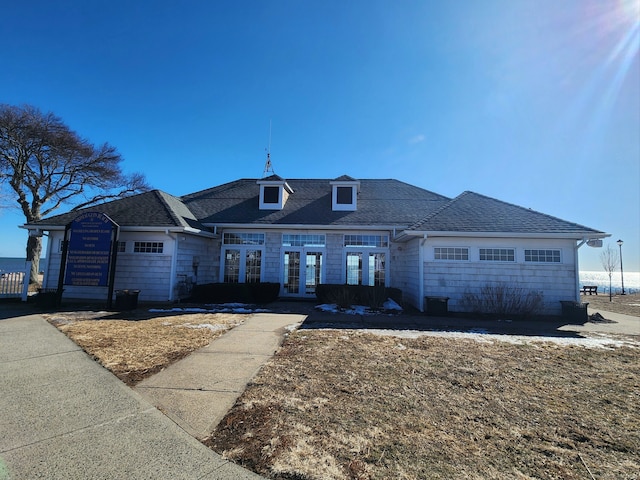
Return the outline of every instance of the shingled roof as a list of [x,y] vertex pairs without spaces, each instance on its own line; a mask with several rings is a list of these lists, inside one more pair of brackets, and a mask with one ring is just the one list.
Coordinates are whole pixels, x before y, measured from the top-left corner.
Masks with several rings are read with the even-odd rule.
[[577,237],[593,235],[603,235],[604,233],[585,226],[570,222],[542,213],[469,191],[465,191],[458,196],[410,227],[409,231],[432,232],[447,232],[537,234],[561,234],[576,235]]
[[59,226],[67,225],[82,212],[99,211],[107,215],[120,226],[141,226],[173,228],[171,227],[194,228],[200,230],[204,228],[189,209],[178,198],[160,190],[153,190],[146,192],[97,205],[46,218],[34,223],[34,225]]
[[288,198],[282,210],[259,210],[260,189],[256,179],[242,179],[181,197],[182,201],[203,224],[281,225],[336,226],[395,226],[405,228],[415,223],[450,200],[446,197],[400,181],[391,179],[378,179],[360,180],[361,187],[356,211],[332,211],[332,192],[330,179],[296,179],[286,180],[294,192]]

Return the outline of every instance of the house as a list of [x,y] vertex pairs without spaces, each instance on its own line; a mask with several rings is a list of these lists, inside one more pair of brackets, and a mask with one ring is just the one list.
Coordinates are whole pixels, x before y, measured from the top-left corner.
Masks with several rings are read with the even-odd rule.
[[[606,233],[468,191],[452,199],[394,179],[355,179],[347,175],[334,179],[289,179],[274,175],[259,179],[241,179],[180,197],[156,190],[55,216],[25,226],[33,235],[48,231],[44,288],[57,287],[65,226],[84,211],[102,212],[119,225],[115,282],[115,289],[139,289],[141,301],[176,301],[191,283],[240,282],[280,282],[282,297],[313,298],[316,286],[321,283],[383,285],[402,289],[404,301],[423,311],[425,296],[449,297],[449,310],[463,311],[462,296],[467,292],[477,292],[483,285],[505,283],[543,294],[546,313],[560,314],[560,300],[579,300],[578,249],[587,242],[607,237]],[[80,287],[65,285],[64,298],[106,298],[106,287]]]

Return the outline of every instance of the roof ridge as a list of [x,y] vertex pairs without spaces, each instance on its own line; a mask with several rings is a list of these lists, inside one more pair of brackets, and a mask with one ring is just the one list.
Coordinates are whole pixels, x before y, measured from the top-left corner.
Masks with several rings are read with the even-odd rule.
[[177,201],[186,208],[188,212],[192,215],[195,220],[196,218],[188,207],[181,199],[161,190],[157,189],[153,191],[156,195],[167,212],[174,222],[178,225],[185,226],[183,219],[169,204],[165,196],[171,197]]
[[452,199],[449,199],[449,201],[443,205],[436,209],[421,220],[417,222],[410,226],[409,226],[408,230],[416,230],[422,225],[432,218],[448,208],[457,201],[463,196],[467,194],[473,192],[465,191],[460,194]]

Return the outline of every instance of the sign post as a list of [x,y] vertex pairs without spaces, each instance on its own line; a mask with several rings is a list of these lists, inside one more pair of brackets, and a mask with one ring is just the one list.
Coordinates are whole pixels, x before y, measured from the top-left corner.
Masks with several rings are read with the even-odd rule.
[[62,285],[97,287],[108,287],[107,307],[111,308],[115,275],[115,263],[117,251],[117,241],[119,230],[119,226],[105,214],[100,212],[85,212],[76,217],[66,228],[63,248],[62,267],[60,272],[58,293],[61,297]]

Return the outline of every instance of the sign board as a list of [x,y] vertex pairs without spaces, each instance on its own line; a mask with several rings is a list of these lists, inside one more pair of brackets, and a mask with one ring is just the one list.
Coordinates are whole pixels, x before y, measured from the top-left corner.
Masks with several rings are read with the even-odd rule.
[[99,212],[86,212],[75,218],[69,225],[69,235],[67,251],[66,272],[64,279],[64,285],[83,286],[107,286],[109,282],[109,274],[112,249],[112,242],[115,241],[117,226],[107,215]]

